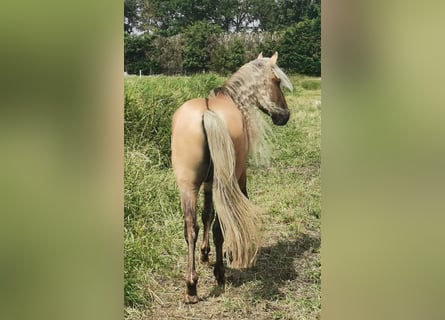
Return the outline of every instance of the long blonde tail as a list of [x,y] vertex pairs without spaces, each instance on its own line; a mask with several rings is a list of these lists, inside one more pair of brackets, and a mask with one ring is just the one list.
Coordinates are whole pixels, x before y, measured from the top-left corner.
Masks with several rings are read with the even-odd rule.
[[225,123],[213,110],[205,110],[203,117],[203,122],[214,170],[213,179],[213,198],[218,217],[224,237],[225,246],[231,251],[232,255],[231,267],[236,268],[244,268],[252,266],[255,262],[260,242],[259,231],[259,220],[258,216],[259,210],[241,191],[238,184],[235,173],[235,152],[234,147]]

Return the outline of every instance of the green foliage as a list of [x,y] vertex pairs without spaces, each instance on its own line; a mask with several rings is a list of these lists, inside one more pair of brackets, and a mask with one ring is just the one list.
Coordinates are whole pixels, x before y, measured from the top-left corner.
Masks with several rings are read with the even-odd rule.
[[159,53],[155,44],[156,36],[144,35],[139,36],[135,35],[125,34],[124,39],[124,69],[130,74],[139,74],[139,71],[146,75],[160,72],[159,71]]
[[137,26],[138,20],[137,9],[138,3],[137,5],[137,0],[124,0],[124,32],[128,33],[132,33],[133,29]]
[[183,49],[183,66],[185,71],[194,73],[209,69],[211,52],[214,51],[215,35],[221,32],[220,27],[206,22],[198,22],[187,28],[184,33],[185,39],[185,45]]
[[156,42],[159,53],[160,72],[169,75],[182,74],[183,70],[182,65],[182,52],[184,44],[184,38],[180,34],[175,36],[167,37],[159,37]]
[[284,32],[266,33],[253,33],[223,34],[218,26],[200,21],[187,29],[185,33],[169,37],[141,35],[125,35],[125,70],[130,74],[138,74],[140,69],[144,75],[161,73],[168,74],[190,74],[212,71],[224,75],[231,74],[244,64],[257,56],[260,51],[265,56],[271,56],[275,51],[279,51],[279,65],[289,72],[319,76],[321,72],[321,60],[320,19],[301,21]]
[[225,1],[207,0],[177,0],[173,1],[157,0],[145,1],[147,0],[132,0],[138,2],[140,10],[140,15],[139,22],[140,30],[146,31],[168,37],[182,32],[188,27],[200,21],[214,21],[219,20],[219,16],[216,12],[225,7]]
[[311,20],[306,20],[298,23],[294,26],[286,30],[279,51],[281,55],[280,65],[288,71],[298,73],[317,76],[320,76],[321,72],[321,41],[320,26],[321,20],[319,18]]
[[134,25],[140,30],[165,36],[171,36],[183,32],[188,27],[201,21],[211,22],[217,25],[226,32],[274,31],[281,30],[306,19],[312,19],[320,15],[320,0],[247,0],[243,1],[229,0],[218,1],[214,0],[177,0],[173,1],[157,0],[150,1],[142,0],[124,0],[124,12],[126,19],[124,26],[128,32]]
[[[189,74],[213,71],[226,75],[233,72],[245,62],[254,58],[262,51],[265,56],[270,56],[277,50],[280,54],[280,65],[289,71],[310,75],[321,75],[320,16],[320,0],[251,0],[243,1],[225,0],[221,1],[211,0],[184,0],[166,1],[124,0],[125,54],[125,70],[131,74],[138,74],[140,69],[145,74]],[[145,32],[145,35],[128,35],[137,30]],[[224,37],[219,35],[224,31]]]
[[245,63],[245,52],[243,44],[240,39],[236,38],[227,45],[223,44],[223,43],[218,45],[215,50],[211,54],[211,59],[209,67],[213,71],[226,76],[233,73]]
[[[264,41],[260,42],[257,48],[258,54],[261,52],[263,53],[263,56],[268,57],[272,56],[278,49],[282,41],[282,37],[278,36],[267,38]],[[278,64],[281,65],[281,52]]]
[[302,21],[309,20],[319,16],[320,6],[321,0],[280,0],[276,2],[276,7],[274,13],[276,18],[272,27],[274,31],[275,30],[284,29]]
[[186,101],[193,98],[207,96],[210,90],[222,84],[223,79],[215,75],[212,74],[208,75],[195,75],[187,79],[189,81],[175,80],[165,76],[143,77],[125,77],[124,88],[124,137],[126,146],[143,151],[149,158],[150,163],[158,163],[159,166],[166,167],[170,165],[170,147],[171,119],[175,110]]

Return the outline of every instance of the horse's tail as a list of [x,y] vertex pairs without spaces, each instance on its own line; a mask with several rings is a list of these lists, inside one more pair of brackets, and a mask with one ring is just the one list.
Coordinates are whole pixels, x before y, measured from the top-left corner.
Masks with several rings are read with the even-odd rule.
[[260,240],[259,233],[259,220],[258,215],[259,211],[247,197],[241,191],[235,173],[235,150],[225,122],[212,110],[205,110],[203,117],[203,123],[211,158],[213,162],[213,197],[218,217],[224,237],[225,246],[231,251],[232,260],[230,265],[234,268],[244,268],[252,266],[255,262]]

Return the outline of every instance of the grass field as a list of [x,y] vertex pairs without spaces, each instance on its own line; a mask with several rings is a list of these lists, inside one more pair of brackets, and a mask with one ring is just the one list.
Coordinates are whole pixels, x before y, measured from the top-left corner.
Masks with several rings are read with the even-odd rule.
[[[202,300],[197,305],[187,305],[182,302],[185,288],[186,245],[183,234],[183,219],[179,204],[179,196],[169,161],[170,127],[171,116],[177,107],[190,98],[206,96],[209,90],[223,83],[224,78],[210,74],[191,77],[126,77],[125,83],[125,319],[318,319],[320,315],[320,222],[321,214],[320,201],[321,183],[320,179],[321,99],[320,79],[299,76],[291,76],[295,92],[285,94],[292,113],[288,125],[281,127],[273,126],[274,136],[273,162],[268,168],[250,167],[248,174],[248,184],[249,196],[254,203],[265,209],[262,217],[262,244],[256,266],[243,271],[227,269],[226,274],[228,279],[225,292],[221,294],[215,294],[215,282],[211,267],[197,263],[197,271],[200,278],[198,284],[198,294]],[[201,226],[198,243],[200,245],[203,230]],[[214,261],[213,243],[210,260]]]

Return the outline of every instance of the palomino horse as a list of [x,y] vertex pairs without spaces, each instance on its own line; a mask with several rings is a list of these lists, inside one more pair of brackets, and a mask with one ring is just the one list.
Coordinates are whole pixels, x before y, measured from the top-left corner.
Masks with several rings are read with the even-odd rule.
[[265,147],[267,143],[266,124],[258,109],[270,116],[274,124],[283,125],[287,123],[290,113],[285,99],[280,87],[282,86],[292,90],[291,82],[276,64],[278,55],[276,52],[271,58],[264,58],[261,53],[258,58],[244,65],[221,87],[211,91],[209,98],[188,100],[173,115],[171,144],[173,169],[180,192],[181,205],[184,215],[184,233],[188,248],[188,266],[186,272],[186,288],[185,303],[198,303],[197,288],[198,276],[195,269],[195,249],[199,228],[196,216],[196,205],[198,192],[202,184],[204,185],[204,206],[202,216],[204,231],[201,249],[201,261],[206,264],[209,260],[209,230],[214,219],[213,200],[218,218],[213,225],[213,238],[216,250],[216,262],[214,266],[214,272],[218,285],[223,287],[225,282],[225,271],[223,261],[223,241],[230,252],[230,262],[232,268],[247,268],[254,264],[259,245],[259,226],[258,209],[248,200],[246,186],[246,172],[249,154],[254,159],[264,157]]

